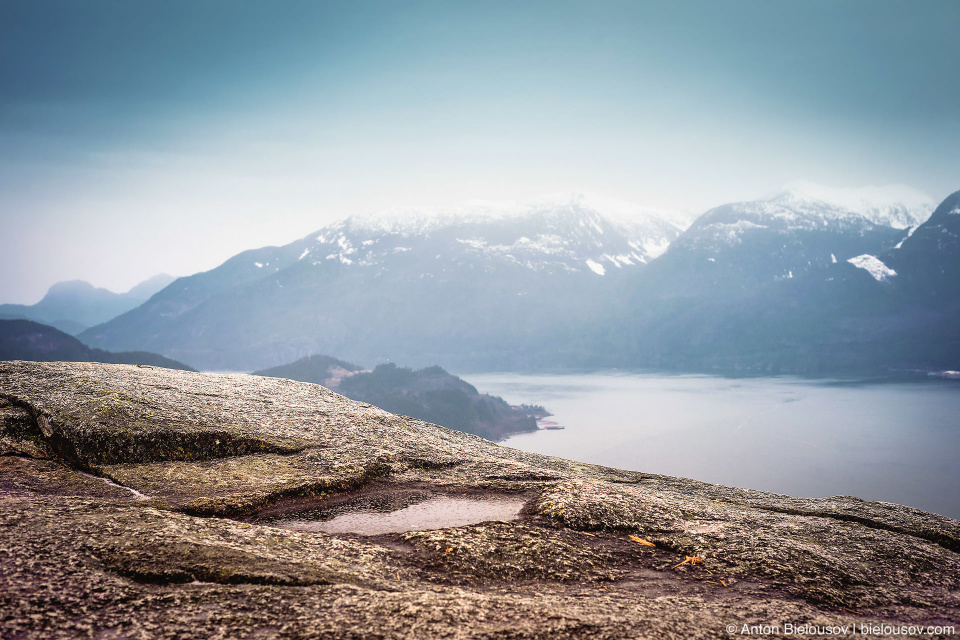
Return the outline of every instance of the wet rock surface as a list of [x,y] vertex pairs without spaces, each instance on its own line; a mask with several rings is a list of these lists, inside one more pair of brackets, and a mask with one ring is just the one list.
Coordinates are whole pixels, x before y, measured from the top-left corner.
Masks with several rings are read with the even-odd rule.
[[[254,376],[201,374],[125,365],[4,362],[0,372],[0,638],[723,638],[732,624],[738,636],[745,625],[952,625],[960,631],[960,522],[909,508],[845,497],[801,499],[669,477],[622,471],[530,454],[354,402],[314,385]],[[268,525],[271,517],[315,509],[325,517],[362,507],[390,513],[436,496],[520,500],[524,504],[518,519],[422,531],[361,535],[289,530]]]

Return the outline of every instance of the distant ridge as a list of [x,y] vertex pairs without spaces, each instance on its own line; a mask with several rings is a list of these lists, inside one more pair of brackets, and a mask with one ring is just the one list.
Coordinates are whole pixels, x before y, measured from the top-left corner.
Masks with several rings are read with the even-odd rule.
[[329,356],[313,355],[288,364],[252,372],[256,375],[284,378],[323,385],[354,400],[366,402],[391,412],[413,417],[449,428],[477,435],[493,440],[500,440],[512,434],[537,430],[536,419],[547,414],[543,407],[512,407],[501,398],[481,393],[473,386],[438,366],[427,367],[416,371],[391,364],[381,364],[372,371],[363,371],[360,367]]
[[124,352],[111,352],[88,347],[77,339],[53,327],[28,320],[0,320],[0,360],[21,360],[43,362],[97,362],[111,364],[141,364],[188,371],[196,371],[187,365],[154,353],[138,351]]
[[337,378],[344,375],[361,371],[362,367],[325,355],[312,355],[287,364],[255,371],[251,374],[269,377],[276,377],[322,385],[335,390],[337,384]]
[[138,284],[125,293],[115,293],[106,289],[95,287],[88,282],[81,280],[58,282],[51,286],[44,297],[35,305],[0,304],[0,319],[26,319],[53,326],[62,331],[75,335],[87,328],[107,321],[146,302],[149,298],[175,280],[171,275],[160,274]]

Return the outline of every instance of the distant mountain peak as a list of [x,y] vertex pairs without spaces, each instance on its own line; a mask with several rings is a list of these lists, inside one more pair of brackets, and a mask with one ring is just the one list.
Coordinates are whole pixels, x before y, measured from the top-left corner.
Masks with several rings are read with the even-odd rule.
[[936,209],[930,219],[934,222],[945,218],[948,216],[960,215],[960,191],[956,191],[947,197]]
[[173,282],[176,278],[165,273],[161,273],[139,283],[130,289],[125,295],[133,298],[146,300],[147,299]]
[[72,280],[56,282],[48,288],[46,296],[54,295],[76,293],[78,292],[83,293],[91,292],[98,289],[105,292],[112,293],[105,289],[99,288],[84,280]]
[[769,200],[789,204],[819,202],[839,211],[852,212],[874,223],[898,229],[904,229],[922,224],[932,213],[937,203],[927,194],[906,185],[869,186],[856,188],[837,188],[806,181],[792,181]]
[[644,224],[652,221],[665,222],[681,229],[685,228],[688,216],[678,212],[646,207],[618,199],[580,191],[571,191],[544,195],[523,201],[495,201],[477,200],[469,201],[457,206],[441,208],[421,207],[399,207],[365,215],[354,216],[348,219],[348,225],[355,230],[404,234],[417,234],[460,224],[479,224],[553,213],[558,215],[575,213],[584,214],[597,214],[613,222],[627,225]]
[[[924,261],[946,259],[951,262],[955,262],[960,246],[960,191],[956,191],[946,198],[935,210],[928,220],[905,239],[897,248],[902,253],[920,255]],[[945,272],[938,267],[935,271]]]
[[158,274],[137,284],[125,293],[118,293],[102,287],[97,287],[87,281],[78,279],[57,282],[50,286],[45,296],[47,298],[54,298],[60,296],[74,296],[78,295],[87,296],[96,295],[109,298],[124,297],[140,301],[145,300],[176,279],[172,276],[165,274]]

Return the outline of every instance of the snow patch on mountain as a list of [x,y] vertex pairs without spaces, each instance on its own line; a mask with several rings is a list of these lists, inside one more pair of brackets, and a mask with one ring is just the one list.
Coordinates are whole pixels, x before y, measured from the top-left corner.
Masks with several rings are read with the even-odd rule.
[[909,229],[906,237],[897,244],[894,248],[897,249],[901,248],[901,247],[906,239],[911,237],[917,229],[917,227],[915,226]]
[[885,281],[897,275],[895,271],[886,266],[883,262],[873,255],[865,254],[849,259],[848,262],[858,268],[866,270],[873,278],[879,282]]
[[585,262],[589,269],[595,273],[601,276],[605,275],[605,268],[600,264],[589,259],[588,258]]
[[688,234],[685,238],[685,245],[693,247],[708,248],[720,245],[732,246],[742,243],[744,235],[752,230],[767,229],[767,225],[761,224],[748,220],[738,220],[734,222],[721,221],[704,224],[697,229],[696,233]]
[[651,260],[656,258],[663,254],[668,248],[671,243],[666,237],[658,239],[650,239],[642,243],[638,246],[632,241],[628,244],[641,253],[640,261],[647,262],[643,256]]
[[456,238],[457,242],[468,247],[476,252],[499,256],[509,256],[515,254],[539,254],[545,256],[569,256],[573,255],[569,248],[571,243],[559,235],[553,234],[539,234],[533,239],[523,235],[510,244],[497,243],[491,244],[481,237],[467,238]]
[[602,259],[610,262],[618,268],[623,268],[623,266],[633,266],[637,263],[643,263],[643,258],[635,253],[628,254],[614,255],[605,254],[601,255]]

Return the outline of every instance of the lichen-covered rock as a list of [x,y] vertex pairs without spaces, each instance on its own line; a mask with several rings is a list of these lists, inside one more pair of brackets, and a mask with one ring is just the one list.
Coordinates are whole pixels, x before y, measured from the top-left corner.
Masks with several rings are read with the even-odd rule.
[[[726,628],[762,625],[946,625],[960,631],[960,522],[905,507],[847,497],[801,499],[675,478],[617,470],[525,453],[349,400],[320,386],[255,376],[202,374],[124,365],[0,362],[0,636],[15,638],[270,638],[531,638],[730,637]],[[505,495],[527,502],[519,520],[377,536],[312,533],[267,526],[265,516],[306,509],[350,510],[352,503],[396,508],[426,496]]]
[[486,525],[431,531],[405,533],[401,537],[429,558],[425,565],[429,572],[426,578],[444,582],[465,583],[490,582],[497,584],[507,581],[590,581],[613,580],[618,574],[610,551],[587,542],[585,536],[573,532],[509,523],[491,523]]

